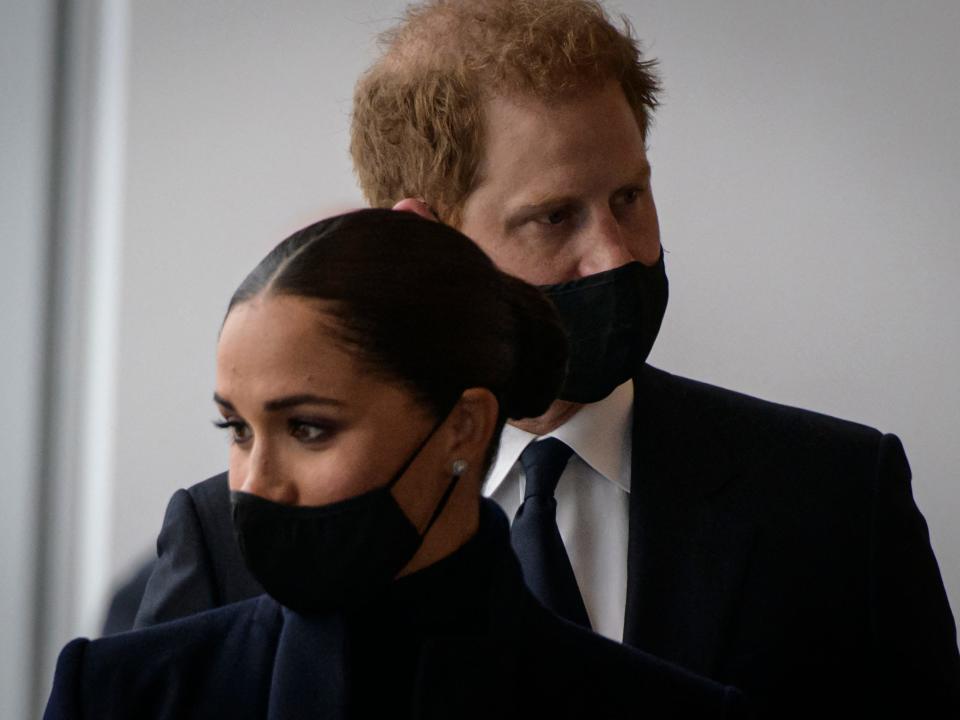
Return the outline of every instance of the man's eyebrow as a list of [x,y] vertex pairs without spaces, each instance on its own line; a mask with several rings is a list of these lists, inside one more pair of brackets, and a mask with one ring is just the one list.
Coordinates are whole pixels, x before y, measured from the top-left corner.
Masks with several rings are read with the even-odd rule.
[[[578,198],[573,195],[533,196],[529,201],[517,205],[509,214],[513,219],[519,216],[526,217],[550,209],[569,206],[578,203]],[[643,183],[648,182],[652,173],[652,167],[648,160],[644,160],[638,164],[636,172],[623,184],[624,187],[636,183]]]
[[624,184],[625,186],[635,183],[645,183],[649,181],[652,174],[652,167],[648,160],[643,160],[638,166],[636,171]]
[[[271,400],[264,403],[264,410],[272,412],[307,404],[341,406],[345,403],[339,400],[310,394],[298,394],[284,397]],[[213,396],[214,401],[224,408],[230,411],[236,411],[232,403],[215,392]]]
[[544,196],[532,198],[530,202],[526,202],[518,205],[514,208],[512,215],[522,214],[527,215],[534,213],[541,212],[549,209],[569,206],[577,202],[573,196],[556,195],[554,196]]

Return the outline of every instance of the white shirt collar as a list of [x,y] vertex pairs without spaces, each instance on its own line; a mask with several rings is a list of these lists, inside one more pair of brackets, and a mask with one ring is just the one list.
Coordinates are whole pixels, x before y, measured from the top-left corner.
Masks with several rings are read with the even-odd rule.
[[[616,388],[609,396],[598,402],[585,405],[568,421],[543,437],[556,437],[572,448],[577,456],[603,477],[617,485],[626,492],[630,492],[632,445],[631,437],[634,391],[632,379]],[[500,486],[528,444],[539,437],[508,424],[504,429],[497,458],[485,482],[483,493],[489,496]]]

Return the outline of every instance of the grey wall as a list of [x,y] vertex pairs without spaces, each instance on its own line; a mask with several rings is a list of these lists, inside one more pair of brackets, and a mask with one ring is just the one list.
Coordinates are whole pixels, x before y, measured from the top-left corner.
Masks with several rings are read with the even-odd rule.
[[126,509],[111,518],[116,539],[109,562],[118,569],[127,566],[142,552],[160,524],[165,503],[173,489],[224,470],[226,444],[212,425],[213,360],[217,332],[228,298],[245,273],[281,238],[331,209],[361,203],[352,178],[347,148],[347,126],[353,82],[366,60],[372,30],[364,21],[375,14],[360,3],[339,3],[340,10],[308,2],[254,3],[138,2],[132,16],[125,223],[123,311],[120,318],[117,414],[117,506]]
[[[672,295],[665,326],[651,361],[663,368],[735,389],[875,425],[903,437],[914,469],[916,495],[926,515],[955,611],[960,610],[960,495],[957,480],[960,452],[951,437],[960,429],[960,395],[953,371],[959,351],[960,208],[960,98],[953,70],[960,66],[960,6],[953,2],[806,2],[651,0],[611,5],[627,13],[650,52],[660,58],[667,91],[650,144]],[[87,441],[109,450],[99,493],[110,501],[85,511],[87,559],[101,568],[73,589],[99,601],[109,592],[106,578],[121,576],[151,547],[170,493],[225,468],[225,444],[210,425],[215,337],[228,294],[257,259],[285,234],[326,213],[360,203],[346,152],[352,83],[373,54],[372,37],[398,14],[402,2],[284,0],[273,3],[140,0],[128,7],[122,130],[115,135],[123,181],[111,204],[120,241],[112,338],[109,412]],[[95,631],[100,605],[85,603],[66,634]]]
[[[901,434],[916,474],[916,494],[926,513],[955,606],[960,603],[960,500],[957,476],[960,454],[950,438],[960,427],[960,392],[950,372],[960,352],[958,272],[960,268],[960,142],[956,138],[960,101],[953,69],[960,66],[960,6],[951,2],[620,2],[650,51],[661,59],[667,92],[650,145],[673,292],[667,322],[652,361],[668,369],[783,402],[811,407]],[[150,537],[172,489],[223,469],[223,447],[208,425],[215,333],[228,292],[264,251],[291,230],[331,208],[358,201],[346,152],[349,102],[353,81],[368,61],[373,32],[387,24],[403,4],[283,2],[265,11],[259,3],[144,3],[134,6],[131,52],[125,278],[118,402],[117,501],[112,567],[123,568]]]
[[651,361],[681,373],[754,394],[867,423],[902,436],[913,468],[915,496],[926,515],[955,614],[960,610],[960,448],[960,387],[955,379],[960,357],[960,138],[960,90],[955,73],[960,64],[960,4],[949,1],[741,2],[624,2],[652,52],[661,59],[668,93],[652,139],[652,163],[673,292],[664,331]]
[[0,356],[0,444],[2,501],[0,505],[0,678],[0,718],[27,717],[31,675],[37,547],[37,479],[41,441],[39,434],[45,302],[46,219],[49,206],[50,89],[53,57],[53,17],[50,2],[0,3],[0,145]]

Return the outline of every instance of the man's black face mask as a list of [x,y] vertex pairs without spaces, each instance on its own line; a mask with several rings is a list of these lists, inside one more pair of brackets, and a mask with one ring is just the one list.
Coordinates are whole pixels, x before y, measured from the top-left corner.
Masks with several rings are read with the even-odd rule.
[[568,282],[544,286],[539,288],[553,301],[568,335],[570,355],[565,383],[559,399],[582,403],[596,402],[606,397],[618,386],[634,375],[647,357],[657,336],[665,312],[668,295],[668,286],[662,252],[656,265],[648,267],[639,262],[631,262],[623,266]]

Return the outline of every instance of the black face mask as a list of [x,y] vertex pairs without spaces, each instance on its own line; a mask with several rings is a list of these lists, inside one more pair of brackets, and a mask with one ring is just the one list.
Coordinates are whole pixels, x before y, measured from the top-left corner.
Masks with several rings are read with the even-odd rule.
[[279,504],[248,493],[235,491],[230,492],[235,535],[248,568],[269,594],[280,603],[300,613],[318,613],[347,608],[372,596],[380,589],[387,586],[416,553],[423,539],[446,505],[460,477],[454,474],[422,536],[394,499],[391,490],[439,427],[441,420],[386,485],[352,498],[322,506],[292,506]]
[[634,375],[649,353],[657,336],[665,311],[669,294],[662,253],[658,262],[651,267],[635,262],[568,282],[540,287],[554,304],[568,335],[570,353],[566,379],[559,398],[580,403],[596,402],[606,397],[618,386]]

